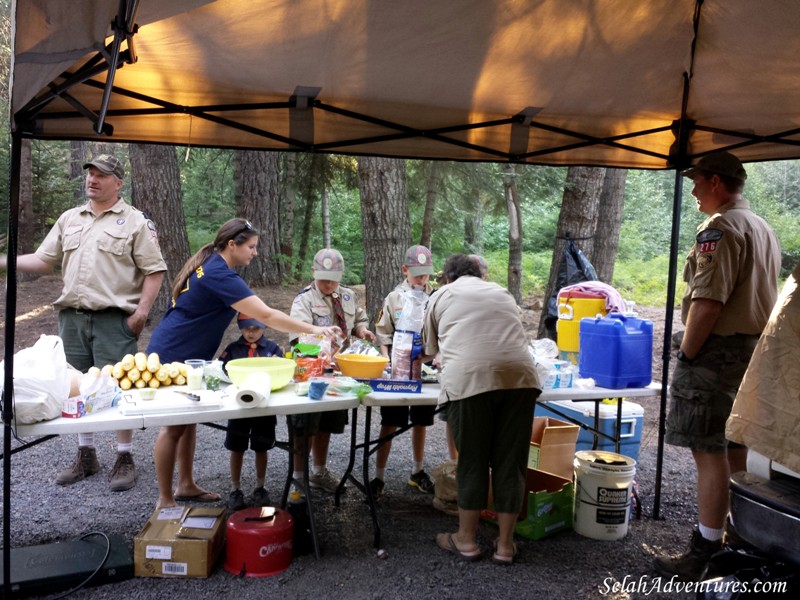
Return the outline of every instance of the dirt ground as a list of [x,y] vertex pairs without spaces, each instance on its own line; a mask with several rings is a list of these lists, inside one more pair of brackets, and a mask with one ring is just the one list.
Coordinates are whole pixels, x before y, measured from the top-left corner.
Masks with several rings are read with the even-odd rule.
[[[468,565],[439,550],[432,541],[436,532],[455,530],[455,519],[433,509],[430,496],[415,493],[406,484],[411,455],[409,435],[395,439],[387,471],[387,494],[381,499],[378,514],[389,559],[378,560],[372,547],[372,531],[364,503],[350,490],[339,508],[325,496],[314,498],[323,556],[319,561],[312,556],[297,557],[286,572],[269,578],[239,578],[218,567],[210,578],[199,580],[134,579],[74,594],[76,598],[216,598],[233,595],[243,599],[279,595],[290,598],[317,597],[381,599],[430,598],[540,597],[549,599],[596,598],[688,598],[689,594],[654,594],[655,576],[651,569],[653,555],[682,551],[696,515],[694,500],[694,464],[688,451],[665,447],[659,519],[652,518],[657,484],[656,467],[660,399],[656,397],[636,399],[645,409],[636,479],[643,507],[643,518],[631,522],[627,537],[618,541],[596,541],[568,531],[535,541],[518,538],[519,562],[511,569],[499,568],[486,559]],[[98,453],[104,472],[65,489],[52,483],[55,474],[75,456],[75,436],[63,436],[12,456],[12,548],[64,540],[92,530],[120,534],[133,549],[133,538],[152,512],[157,496],[151,452],[157,431],[148,429],[135,433],[134,448],[138,478],[136,488],[124,494],[109,493],[105,475],[110,470],[114,448],[113,434],[98,434]],[[19,283],[15,349],[31,346],[42,333],[57,334],[57,316],[50,305],[61,289],[60,277],[50,276]],[[195,466],[197,482],[226,496],[229,485],[228,460],[221,432],[199,427]],[[448,458],[443,423],[437,420],[427,435],[426,468],[430,470]],[[655,322],[653,380],[660,381],[664,309],[637,306],[640,316]],[[259,296],[276,309],[287,310],[301,284],[257,289]],[[279,497],[287,462],[285,452],[269,452],[268,491],[274,500]],[[346,466],[350,435],[332,436],[330,468],[340,474]],[[523,320],[531,337],[535,334],[541,305],[536,297],[523,301]],[[479,533],[482,549],[490,554],[496,527],[482,522]],[[252,486],[252,454],[245,457],[244,486]],[[631,584],[642,581],[649,593],[630,591]],[[144,349],[151,330],[147,328],[139,345]],[[238,334],[233,324],[224,343]],[[271,332],[277,342],[285,346],[285,337]],[[285,435],[285,424],[279,423],[278,436]],[[362,407],[357,426],[364,428]],[[0,326],[0,337],[5,337],[5,321]],[[5,309],[5,286],[0,301]]]

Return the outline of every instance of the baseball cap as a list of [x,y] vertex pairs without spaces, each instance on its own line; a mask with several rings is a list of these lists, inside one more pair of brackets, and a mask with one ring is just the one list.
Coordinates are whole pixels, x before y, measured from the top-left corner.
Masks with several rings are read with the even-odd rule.
[[239,329],[243,329],[248,327],[255,326],[259,327],[264,330],[265,325],[256,319],[244,314],[239,313],[238,317],[237,322]]
[[124,168],[120,160],[115,157],[115,156],[107,154],[100,154],[88,162],[83,165],[84,169],[94,166],[104,173],[107,174],[112,174],[119,179],[124,179]]
[[747,174],[740,160],[732,154],[724,151],[709,154],[703,157],[691,168],[683,172],[683,176],[692,179],[703,171],[705,171],[737,179],[744,182],[747,178]]
[[314,256],[312,267],[314,279],[316,280],[341,281],[344,269],[343,257],[336,249],[322,249]]
[[432,275],[434,272],[431,252],[425,247],[421,245],[414,245],[407,249],[403,265],[409,268],[407,269],[412,276],[426,275],[424,274]]

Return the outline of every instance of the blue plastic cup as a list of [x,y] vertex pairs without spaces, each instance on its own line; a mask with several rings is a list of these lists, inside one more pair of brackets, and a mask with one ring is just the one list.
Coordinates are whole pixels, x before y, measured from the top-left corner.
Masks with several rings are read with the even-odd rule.
[[313,377],[310,381],[308,392],[309,398],[313,400],[320,400],[324,396],[329,385],[329,381],[327,379],[318,377]]

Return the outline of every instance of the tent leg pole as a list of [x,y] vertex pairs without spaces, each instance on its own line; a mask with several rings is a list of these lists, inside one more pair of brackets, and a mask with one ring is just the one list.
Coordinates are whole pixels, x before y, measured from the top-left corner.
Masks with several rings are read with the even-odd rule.
[[680,169],[676,169],[675,176],[672,223],[665,319],[665,326],[662,357],[662,385],[660,403],[656,473],[656,481],[654,498],[653,515],[654,520],[660,518],[661,487],[663,470],[664,441],[666,426],[666,414],[669,379],[669,370],[671,355],[671,343],[677,273],[677,262],[682,202],[682,175]]
[[22,140],[19,134],[13,133],[9,174],[7,246],[8,250],[6,293],[4,358],[5,362],[2,402],[2,415],[4,432],[3,445],[4,450],[3,461],[3,598],[11,598],[10,549],[11,511],[10,507],[11,469],[11,447],[13,411],[12,401],[13,395],[13,363],[17,296],[16,279],[17,242],[19,215],[21,149]]

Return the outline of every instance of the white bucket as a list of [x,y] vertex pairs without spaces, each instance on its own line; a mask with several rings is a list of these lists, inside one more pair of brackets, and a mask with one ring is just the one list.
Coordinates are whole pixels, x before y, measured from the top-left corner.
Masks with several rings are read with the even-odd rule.
[[614,540],[623,538],[627,534],[631,500],[631,486],[635,473],[636,461],[629,457],[614,453],[602,451],[580,451],[575,454],[574,464],[576,481],[575,498],[574,530],[581,535],[597,540]]

